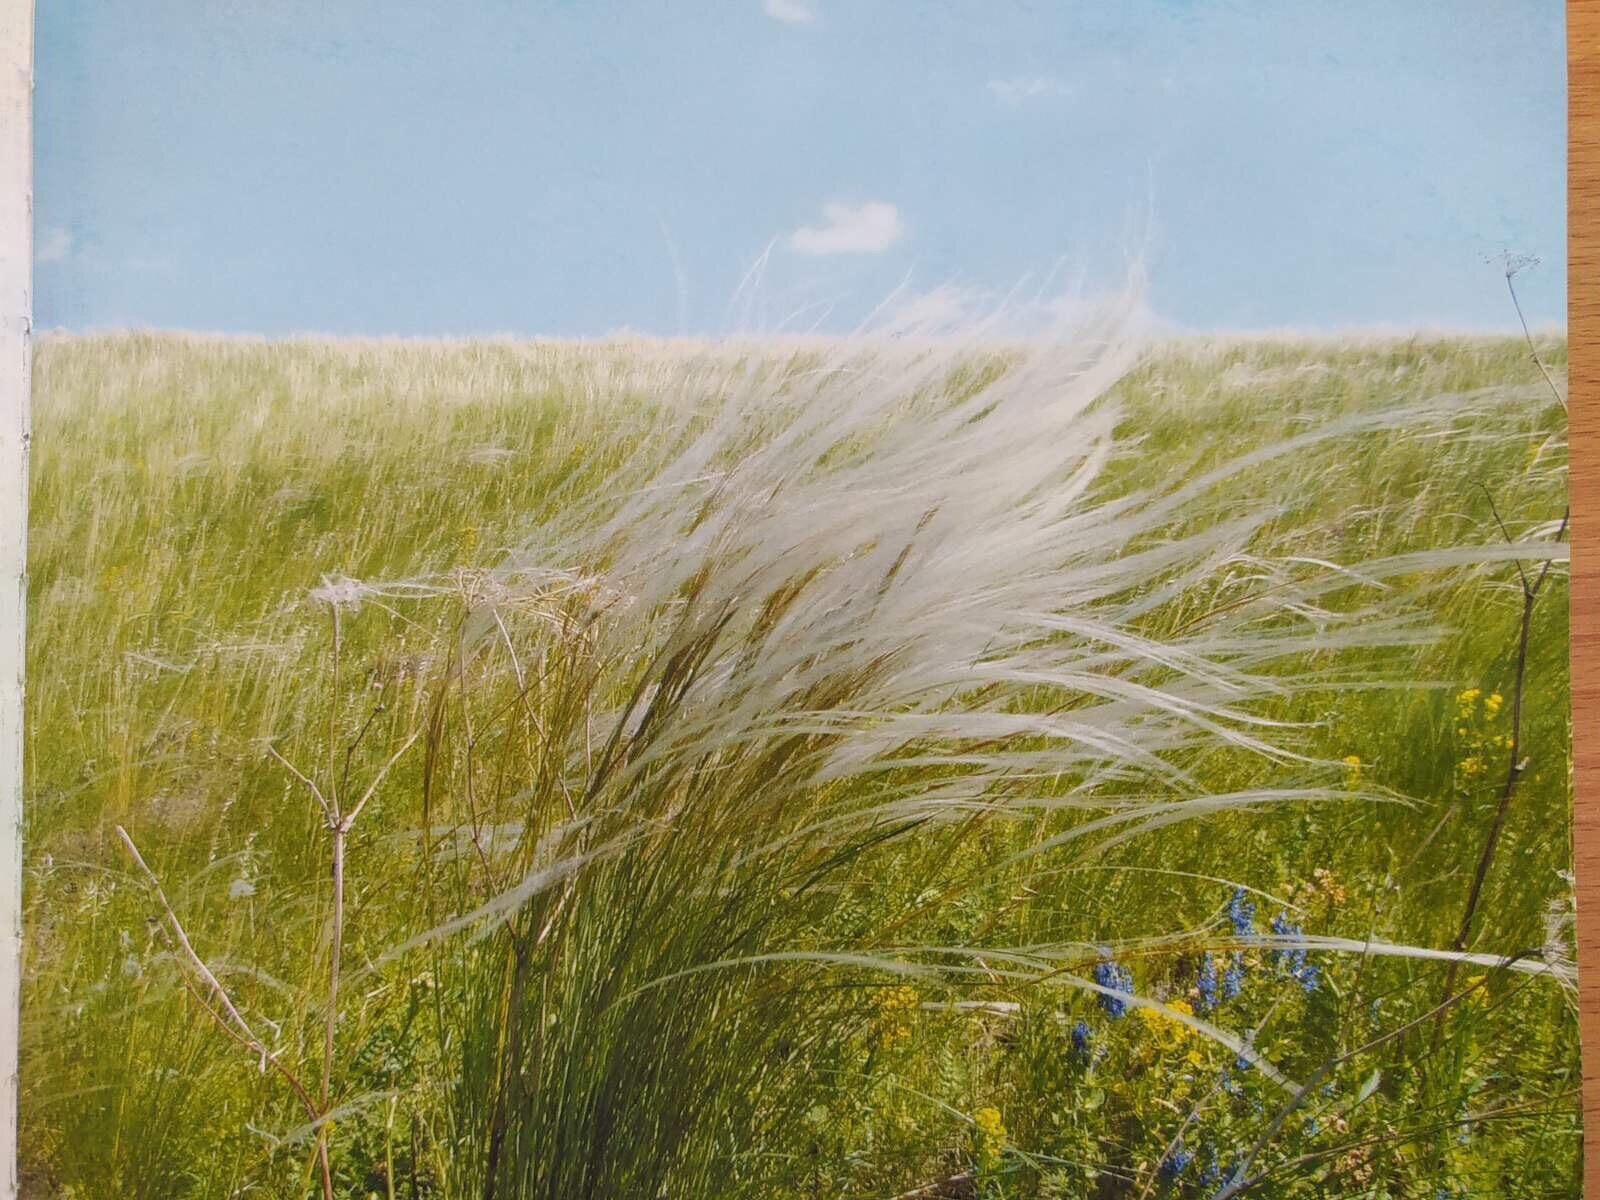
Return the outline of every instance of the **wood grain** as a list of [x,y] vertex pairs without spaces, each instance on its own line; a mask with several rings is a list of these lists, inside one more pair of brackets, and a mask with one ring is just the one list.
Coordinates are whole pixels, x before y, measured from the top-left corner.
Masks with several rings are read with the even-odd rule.
[[1570,0],[1568,8],[1569,117],[1568,217],[1570,392],[1570,487],[1572,507],[1571,645],[1573,697],[1575,868],[1577,875],[1577,932],[1580,969],[1580,1017],[1583,1055],[1584,1195],[1600,1200],[1600,403],[1600,290],[1594,286],[1600,264],[1600,0]]

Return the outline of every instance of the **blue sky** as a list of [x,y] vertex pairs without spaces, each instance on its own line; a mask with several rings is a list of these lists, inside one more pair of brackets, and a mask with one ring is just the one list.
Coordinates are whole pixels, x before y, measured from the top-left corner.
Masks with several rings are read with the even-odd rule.
[[[899,283],[1003,288],[1054,269],[1090,292],[1119,284],[1132,257],[1146,264],[1148,304],[1161,318],[1187,328],[1505,327],[1514,319],[1490,256],[1507,248],[1544,259],[1518,282],[1532,321],[1565,322],[1564,7],[1560,0],[1440,0],[1241,3],[1170,0],[569,0],[442,5],[432,0],[40,0],[36,113],[36,311],[41,328],[128,326],[255,332],[592,335],[623,328],[665,333],[722,331],[738,325],[845,328]],[[753,309],[730,305],[741,280],[767,250]]]

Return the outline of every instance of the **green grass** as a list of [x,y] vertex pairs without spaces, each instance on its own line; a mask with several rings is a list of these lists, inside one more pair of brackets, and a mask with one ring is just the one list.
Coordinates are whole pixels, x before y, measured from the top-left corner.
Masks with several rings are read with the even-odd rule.
[[[833,559],[807,578],[721,589],[745,561],[692,538],[721,518],[647,506],[600,542],[583,539],[708,418],[718,388],[803,397],[812,357],[690,372],[684,349],[647,343],[287,343],[123,336],[48,339],[37,356],[30,574],[23,1095],[24,1194],[133,1197],[318,1196],[315,1136],[291,1090],[218,1028],[113,831],[130,830],[200,953],[278,1058],[317,1092],[329,956],[329,839],[314,801],[263,745],[352,800],[412,730],[424,730],[352,830],[329,1152],[337,1196],[893,1196],[947,1178],[987,1196],[1206,1196],[1205,1167],[1237,1162],[1288,1098],[1263,1069],[1235,1069],[1233,1051],[1148,1011],[1112,1019],[1081,981],[1111,946],[1143,997],[1196,1004],[1201,955],[1245,953],[1245,989],[1207,1018],[1295,1081],[1348,1054],[1260,1150],[1252,1196],[1576,1195],[1579,1157],[1577,1020],[1551,976],[1469,966],[1484,985],[1442,1015],[1363,1050],[1441,1003],[1443,963],[1355,952],[1313,954],[1321,985],[1310,994],[1226,923],[1235,884],[1255,889],[1259,929],[1291,899],[1306,934],[1445,950],[1452,944],[1503,778],[1521,601],[1513,562],[1404,560],[1365,584],[1328,569],[1501,541],[1489,496],[1515,537],[1551,537],[1565,502],[1565,426],[1520,342],[1508,339],[1178,345],[1159,351],[1116,384],[1116,442],[1086,505],[1157,492],[1308,431],[1350,426],[1227,478],[1105,548],[1087,522],[1061,605],[1123,632],[1251,675],[1240,705],[1279,756],[1093,697],[1098,680],[1139,680],[1166,696],[1193,685],[1186,668],[1056,641],[1081,686],[999,680],[953,709],[991,712],[999,740],[935,714],[932,733],[879,754],[881,770],[825,775],[821,763],[914,715],[895,673],[921,653],[908,620],[878,659],[819,630]],[[1566,583],[1558,565],[1532,614],[1520,779],[1474,925],[1472,949],[1497,956],[1545,947],[1571,864]],[[1025,717],[1064,712],[1144,740],[1188,782],[1121,773]],[[495,573],[510,550],[574,545],[590,573],[572,586]],[[819,639],[811,690],[782,699],[761,668],[795,639]],[[520,904],[395,956],[395,948],[552,867]],[[338,656],[317,586],[340,577],[396,586],[341,611]],[[843,734],[788,724],[739,741],[752,716],[872,712]],[[1151,822],[1161,801],[1189,806],[1126,841],[1076,835],[1108,813]],[[994,371],[907,392],[910,412],[993,382]],[[1209,811],[1205,797],[1296,788],[1299,798]],[[872,462],[876,424],[830,450],[826,463]],[[928,797],[977,781],[982,801],[933,816]],[[760,415],[728,445],[765,446],[783,422]],[[616,709],[637,693],[654,699],[615,742]],[[1179,1134],[1194,1159],[1171,1181],[1158,1168]],[[1253,522],[1229,541],[1211,531],[1241,513]],[[1564,372],[1565,342],[1547,342],[1544,361]],[[1165,566],[1122,566],[1169,548]],[[676,560],[709,568],[667,580]],[[1411,404],[1416,421],[1376,421]]]

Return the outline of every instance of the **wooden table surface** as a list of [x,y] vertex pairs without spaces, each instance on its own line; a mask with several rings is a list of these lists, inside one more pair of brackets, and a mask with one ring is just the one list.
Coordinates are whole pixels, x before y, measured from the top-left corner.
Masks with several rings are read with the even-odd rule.
[[1595,403],[1600,381],[1600,291],[1595,285],[1600,264],[1600,0],[1569,0],[1569,166],[1568,187],[1571,491],[1572,513],[1571,647],[1573,675],[1575,790],[1575,866],[1578,883],[1578,935],[1585,1141],[1584,1195],[1600,1200],[1600,794],[1600,575],[1600,404]]

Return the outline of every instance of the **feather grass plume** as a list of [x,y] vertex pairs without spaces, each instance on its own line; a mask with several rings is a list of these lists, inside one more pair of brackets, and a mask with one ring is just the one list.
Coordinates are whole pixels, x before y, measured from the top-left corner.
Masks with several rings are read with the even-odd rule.
[[[1239,510],[1226,485],[1329,440],[1376,433],[1429,438],[1493,399],[1472,394],[1338,418],[1151,490],[1120,485],[1117,412],[1105,395],[1139,358],[1131,299],[1086,320],[1009,308],[951,325],[947,306],[923,307],[842,340],[688,349],[659,374],[654,433],[597,490],[577,491],[498,570],[462,589],[465,611],[435,685],[429,728],[428,820],[462,829],[476,853],[426,860],[439,920],[390,954],[428,953],[455,1000],[453,1138],[466,1193],[491,1198],[590,1195],[761,1195],[802,1153],[804,1113],[856,1063],[877,987],[904,977],[953,1001],[1001,984],[1103,990],[1068,953],[918,941],[962,895],[1027,860],[1093,851],[1180,821],[1280,804],[1350,804],[1383,797],[1305,782],[1314,768],[1269,703],[1300,687],[1337,685],[1341,650],[1423,642],[1433,630],[1388,584],[1447,566],[1505,559],[1506,546],[1453,547],[1354,565],[1254,553],[1252,540],[1295,499]],[[1214,795],[1192,770],[1200,755],[1221,751],[1278,763],[1279,783]],[[1204,1021],[1182,1019],[1290,1086],[1250,1045]],[[1374,944],[1304,939],[1308,948],[1374,954]],[[1216,579],[1244,577],[1244,596],[1218,594]],[[1174,622],[1173,609],[1199,601],[1199,617]],[[1304,660],[1293,677],[1271,669],[1288,658]]]

